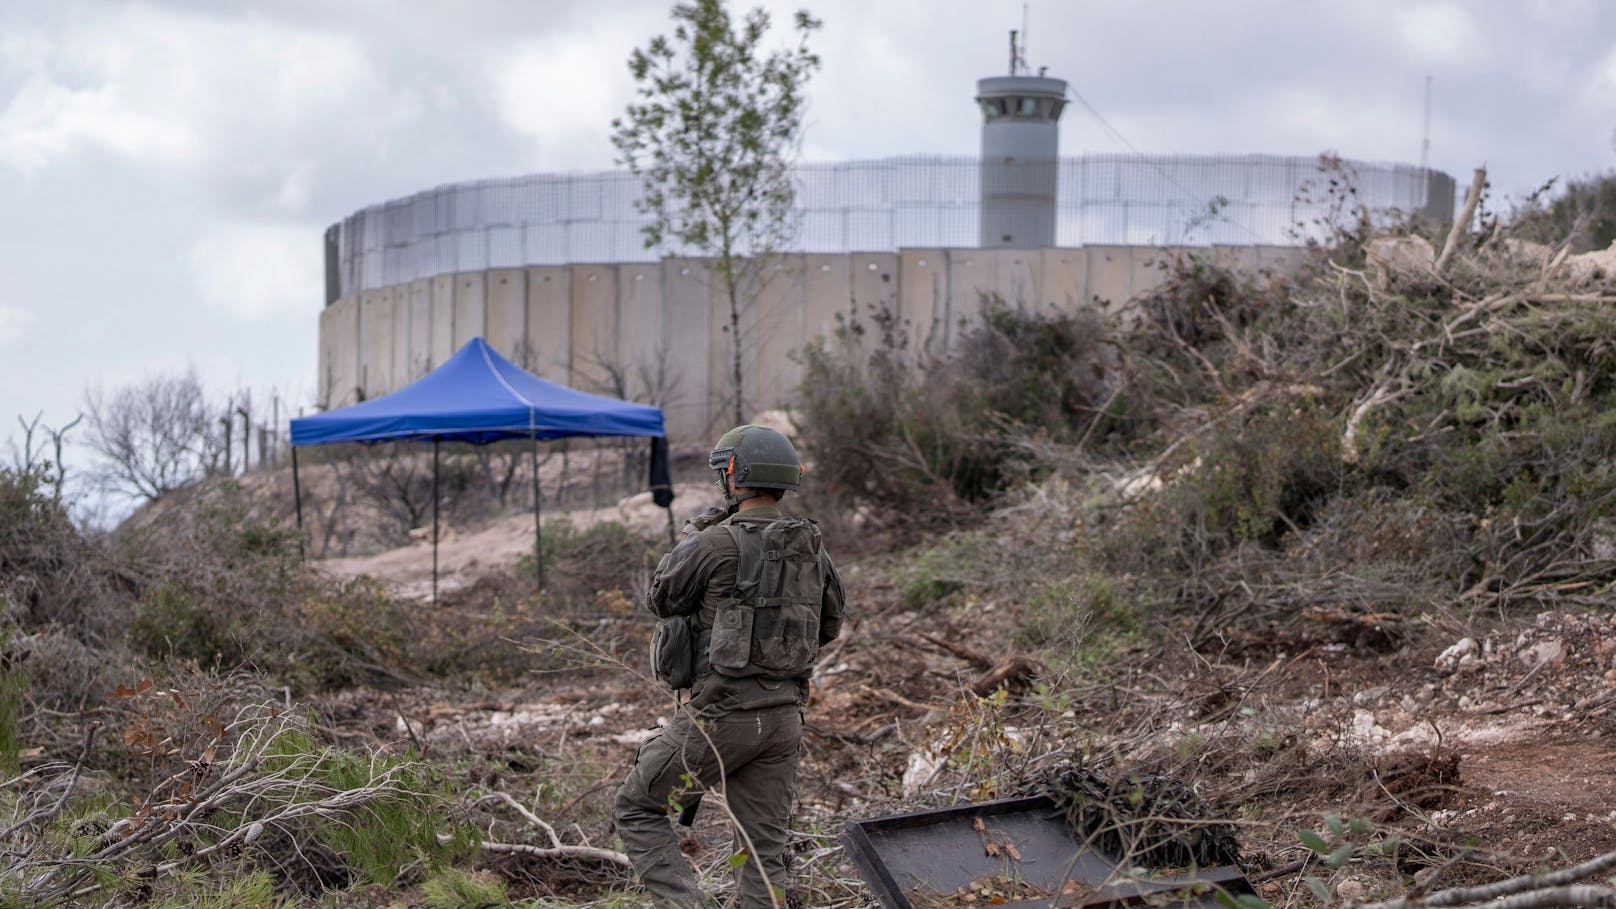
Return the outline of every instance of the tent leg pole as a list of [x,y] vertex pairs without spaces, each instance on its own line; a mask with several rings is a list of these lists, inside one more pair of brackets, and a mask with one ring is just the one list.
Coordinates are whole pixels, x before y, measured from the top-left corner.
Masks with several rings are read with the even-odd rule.
[[436,605],[438,601],[438,577],[439,511],[439,439],[434,436],[433,445],[433,534],[432,605]]
[[291,454],[296,518],[298,532],[299,558],[300,563],[306,561],[304,524],[301,503],[300,483],[296,448],[292,448]]
[[534,512],[536,584],[541,591],[543,587],[543,569],[541,544],[542,540],[541,517],[541,490],[538,467],[536,434],[530,436],[530,458],[533,481],[533,492]]

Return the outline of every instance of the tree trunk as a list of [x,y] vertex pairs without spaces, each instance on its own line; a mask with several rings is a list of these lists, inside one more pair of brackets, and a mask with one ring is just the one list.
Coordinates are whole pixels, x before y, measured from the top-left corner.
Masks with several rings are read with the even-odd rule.
[[730,330],[732,337],[732,376],[734,399],[733,426],[745,424],[743,395],[742,352],[739,331],[739,308],[737,278],[731,265],[726,271],[725,277],[729,304]]

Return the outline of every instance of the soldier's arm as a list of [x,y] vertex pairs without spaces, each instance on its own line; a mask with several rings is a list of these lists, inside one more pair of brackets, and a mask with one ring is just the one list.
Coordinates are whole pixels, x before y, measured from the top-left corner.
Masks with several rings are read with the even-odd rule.
[[648,600],[648,607],[652,613],[662,618],[689,614],[699,609],[706,580],[711,568],[708,547],[703,545],[700,533],[687,533],[670,552],[663,556],[652,579]]
[[820,620],[819,642],[821,646],[838,637],[840,633],[845,611],[845,594],[841,580],[827,554],[821,556],[825,559],[826,573]]

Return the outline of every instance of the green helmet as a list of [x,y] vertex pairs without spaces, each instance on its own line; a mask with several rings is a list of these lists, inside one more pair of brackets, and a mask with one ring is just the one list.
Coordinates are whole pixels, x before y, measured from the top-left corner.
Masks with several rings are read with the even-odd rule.
[[709,468],[719,472],[719,482],[722,486],[725,477],[733,475],[736,487],[775,491],[779,493],[799,489],[804,470],[796,450],[788,438],[778,431],[762,426],[748,424],[737,427],[724,434],[715,445],[709,457]]

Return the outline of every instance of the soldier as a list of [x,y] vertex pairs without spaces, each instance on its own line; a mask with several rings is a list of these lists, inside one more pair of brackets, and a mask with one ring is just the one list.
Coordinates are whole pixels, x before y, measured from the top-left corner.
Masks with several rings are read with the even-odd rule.
[[787,491],[798,489],[804,472],[794,447],[783,434],[765,427],[744,424],[721,437],[709,457],[729,510],[712,509],[686,525],[683,538],[661,561],[652,582],[648,606],[661,620],[652,645],[657,677],[676,689],[690,687],[691,697],[661,732],[644,744],[614,803],[614,824],[639,877],[659,908],[708,906],[680,849],[669,815],[670,807],[690,806],[703,790],[721,793],[738,828],[735,835],[738,905],[744,909],[784,905],[785,852],[809,677],[820,646],[839,635],[845,605],[842,585],[812,521],[784,516],[777,505]]

